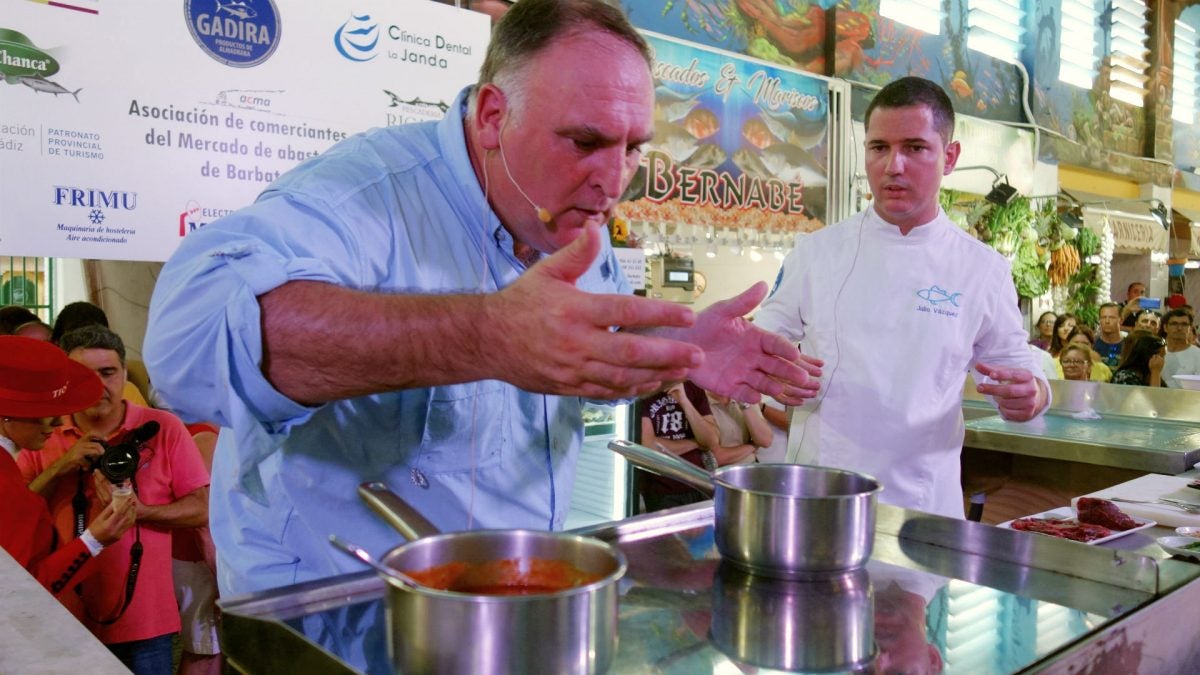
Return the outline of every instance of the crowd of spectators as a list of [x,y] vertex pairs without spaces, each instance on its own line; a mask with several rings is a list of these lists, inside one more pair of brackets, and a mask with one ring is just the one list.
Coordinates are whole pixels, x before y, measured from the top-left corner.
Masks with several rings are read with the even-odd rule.
[[[186,425],[171,412],[147,405],[148,394],[129,381],[124,340],[110,329],[103,309],[85,301],[63,306],[52,326],[26,307],[0,307],[0,329],[12,364],[7,377],[35,383],[47,369],[38,365],[58,359],[82,377],[87,385],[72,384],[72,389],[87,392],[75,405],[3,417],[0,435],[14,465],[4,472],[6,501],[15,508],[6,520],[20,520],[22,536],[0,542],[134,673],[192,673],[221,672],[216,605],[215,556],[207,531],[209,479],[217,428],[207,424]],[[125,480],[115,480],[99,460],[113,448],[135,451],[138,462]]]
[[1143,386],[1181,387],[1177,375],[1200,375],[1200,344],[1195,326],[1195,311],[1189,304],[1178,305],[1163,313],[1151,308],[1140,308],[1145,292],[1144,284],[1130,284],[1125,303],[1110,302],[1100,306],[1098,327],[1082,324],[1074,314],[1042,312],[1031,333],[1030,345],[1047,353],[1054,360],[1054,370],[1045,365],[1047,377]]

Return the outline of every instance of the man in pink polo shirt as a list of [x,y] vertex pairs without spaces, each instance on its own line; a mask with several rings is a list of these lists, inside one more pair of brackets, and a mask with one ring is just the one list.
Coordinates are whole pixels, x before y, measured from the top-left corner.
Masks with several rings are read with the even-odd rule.
[[[95,562],[102,567],[79,586],[83,622],[135,673],[172,673],[172,635],[181,629],[172,580],[171,529],[206,525],[209,477],[194,442],[181,421],[170,413],[125,402],[121,397],[126,378],[124,346],[119,336],[103,326],[88,326],[64,335],[61,345],[70,358],[92,369],[104,383],[104,395],[97,404],[64,420],[39,453],[22,452],[17,460],[30,488],[46,496],[60,539],[67,542],[79,535],[77,522],[88,522],[113,499],[106,481],[92,481],[91,468],[104,445],[150,422],[156,422],[159,430],[142,445],[138,467],[131,481],[138,524],[109,547],[115,550]],[[135,574],[131,563],[140,550],[140,564]]]

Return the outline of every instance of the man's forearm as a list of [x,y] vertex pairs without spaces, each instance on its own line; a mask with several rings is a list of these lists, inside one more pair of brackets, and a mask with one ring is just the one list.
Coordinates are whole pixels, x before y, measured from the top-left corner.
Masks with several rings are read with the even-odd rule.
[[389,295],[356,291],[324,283],[291,281],[258,298],[263,312],[264,375],[281,393],[299,402],[311,404],[393,390],[473,381],[486,378],[483,365],[489,360],[478,352],[484,312],[482,295]]
[[65,455],[32,480],[28,486],[30,490],[44,497],[48,497],[52,489],[59,479],[69,472],[72,468],[67,460]]
[[208,524],[208,486],[198,489],[171,503],[163,505],[151,505],[141,504],[138,511],[137,521],[169,528],[201,527]]

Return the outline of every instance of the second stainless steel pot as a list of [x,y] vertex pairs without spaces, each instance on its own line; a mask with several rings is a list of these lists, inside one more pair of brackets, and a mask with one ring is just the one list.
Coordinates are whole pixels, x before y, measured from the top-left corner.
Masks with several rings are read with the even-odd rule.
[[380,483],[360,485],[360,496],[411,541],[382,555],[382,564],[404,572],[423,570],[453,562],[470,564],[512,559],[561,561],[599,579],[592,583],[555,592],[526,595],[494,595],[445,591],[418,585],[384,575],[389,584],[388,619],[393,665],[399,673],[469,673],[476,674],[530,672],[581,673],[606,672],[615,653],[617,642],[617,582],[626,572],[626,559],[614,546],[590,537],[530,530],[487,530],[440,534],[418,513]]
[[749,464],[725,466],[709,473],[672,455],[624,441],[612,441],[608,446],[638,466],[684,482],[714,497],[715,543],[723,558],[756,574],[791,579],[862,567],[870,557],[874,541],[876,495],[883,489],[875,479],[862,474],[825,467],[785,464]]

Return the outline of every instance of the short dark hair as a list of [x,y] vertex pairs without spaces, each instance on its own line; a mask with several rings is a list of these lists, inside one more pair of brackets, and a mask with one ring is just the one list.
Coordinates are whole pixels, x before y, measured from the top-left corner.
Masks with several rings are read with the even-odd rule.
[[1102,311],[1107,308],[1111,308],[1116,309],[1119,315],[1123,306],[1119,303],[1115,302],[1107,302],[1100,305],[1098,309],[1098,314]]
[[116,352],[122,365],[124,365],[126,360],[125,346],[121,337],[105,326],[90,324],[68,332],[63,336],[59,345],[62,350],[69,354],[76,349],[108,349]]
[[89,325],[97,325],[108,327],[109,323],[105,312],[97,305],[84,301],[77,301],[64,306],[56,318],[51,337],[51,341],[61,346],[61,340],[66,333],[81,327]]
[[875,96],[867,107],[864,117],[864,127],[869,129],[871,116],[877,108],[899,108],[915,106],[927,106],[932,114],[934,126],[947,144],[952,141],[955,123],[955,115],[952,103],[942,87],[936,83],[926,79],[914,76],[908,76],[893,81],[882,88]]
[[19,328],[30,323],[41,322],[40,318],[34,313],[26,307],[15,305],[11,305],[0,308],[0,335],[14,335]]
[[1169,310],[1163,318],[1164,325],[1173,318],[1183,317],[1187,319],[1190,326],[1194,323],[1194,317],[1192,312],[1182,307]]
[[513,5],[495,26],[478,79],[478,86],[494,82],[499,74],[524,67],[532,57],[548,47],[557,39],[578,30],[589,28],[609,33],[636,48],[649,65],[652,61],[652,53],[646,41],[634,28],[621,9],[598,0],[522,0]]

